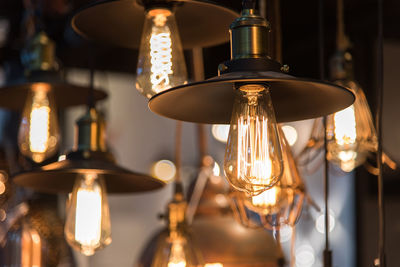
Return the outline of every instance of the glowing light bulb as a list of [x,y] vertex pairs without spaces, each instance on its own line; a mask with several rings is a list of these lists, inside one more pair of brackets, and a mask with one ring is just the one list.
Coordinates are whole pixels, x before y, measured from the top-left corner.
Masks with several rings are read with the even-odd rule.
[[178,241],[172,243],[171,253],[169,259],[168,263],[168,267],[186,267],[186,259],[183,246],[180,241],[176,240]]
[[329,160],[341,167],[341,169],[348,172],[365,162],[368,152],[376,151],[377,145],[377,141],[376,134],[368,104],[362,89],[355,83],[351,81],[346,81],[338,83],[351,89],[355,93],[356,99],[353,105],[341,111],[337,112],[332,115],[328,116],[327,125],[328,148],[328,152],[327,156]]
[[262,85],[256,84],[250,84],[242,86],[237,90],[233,110],[229,135],[225,153],[224,170],[227,177],[232,186],[241,191],[247,192],[252,195],[256,195],[273,186],[278,182],[282,174],[283,168],[281,150],[278,131],[270,94],[268,88]]
[[171,10],[165,8],[149,9],[146,15],[139,53],[139,57],[137,71],[137,78],[136,87],[142,94],[148,98],[169,88],[181,85],[187,82],[187,72],[181,43],[174,15]]
[[59,141],[59,132],[57,116],[54,97],[51,88],[46,84],[40,83],[33,87],[28,95],[22,115],[22,119],[20,125],[18,137],[18,142],[21,153],[26,156],[39,163],[52,156],[57,152]]
[[223,267],[223,264],[219,263],[208,263],[203,267]]
[[86,173],[77,178],[74,187],[68,207],[65,228],[65,233],[66,239],[71,246],[88,256],[93,255],[95,251],[111,243],[111,228],[106,191],[104,182],[102,177],[92,173]]

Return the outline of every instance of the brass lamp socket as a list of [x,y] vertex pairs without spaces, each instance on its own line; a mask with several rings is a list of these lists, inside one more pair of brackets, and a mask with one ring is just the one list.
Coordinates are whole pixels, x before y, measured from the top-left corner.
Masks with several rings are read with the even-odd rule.
[[237,18],[230,26],[231,59],[254,58],[269,58],[268,53],[268,33],[270,28],[270,24],[266,19],[259,15],[255,9],[244,9],[241,14],[241,17]]
[[82,151],[91,151],[106,152],[107,150],[105,139],[105,121],[103,115],[99,114],[95,108],[90,108],[82,117],[78,119],[76,123],[75,140],[75,150]]
[[26,47],[22,50],[21,55],[21,60],[24,66],[25,70],[25,74],[29,77],[32,72],[43,71],[58,71],[58,64],[56,60],[55,51],[55,42],[49,38],[45,32],[41,31],[34,36],[32,40],[30,40]]

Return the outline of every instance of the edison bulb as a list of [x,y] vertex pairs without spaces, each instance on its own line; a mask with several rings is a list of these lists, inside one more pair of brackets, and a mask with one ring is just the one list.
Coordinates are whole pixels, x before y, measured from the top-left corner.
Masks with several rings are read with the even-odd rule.
[[137,78],[136,87],[145,97],[150,98],[154,95],[172,87],[181,85],[187,82],[187,72],[181,43],[178,30],[176,23],[174,13],[170,10],[165,8],[149,9],[146,14],[139,52],[139,56],[137,70]]
[[37,83],[28,94],[25,104],[19,129],[18,139],[18,143],[21,153],[36,162],[39,163],[52,156],[56,153],[59,143],[59,131],[56,106],[52,90],[48,84],[42,83]]
[[351,171],[356,167],[364,163],[367,157],[370,152],[376,151],[377,147],[377,139],[376,134],[368,104],[362,89],[354,82],[350,81],[346,81],[338,83],[349,88],[354,92],[356,98],[354,104],[347,108],[332,115],[328,116],[327,123],[328,152],[327,156],[329,160],[338,165],[342,170],[347,172]]
[[94,173],[80,174],[75,183],[68,206],[66,222],[64,230],[67,242],[74,248],[78,250],[85,255],[93,255],[95,251],[111,243],[111,227],[106,190],[104,181],[101,176]]
[[278,182],[282,174],[283,168],[280,141],[274,112],[268,87],[258,84],[248,84],[237,88],[231,121],[230,130],[225,155],[224,166],[224,170],[228,180],[234,188],[246,192],[251,195],[256,195],[273,186]]

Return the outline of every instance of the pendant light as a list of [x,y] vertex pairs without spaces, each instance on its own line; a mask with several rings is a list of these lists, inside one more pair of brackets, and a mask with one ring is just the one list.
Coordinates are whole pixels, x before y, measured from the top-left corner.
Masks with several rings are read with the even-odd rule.
[[331,60],[331,80],[337,84],[344,86],[352,90],[356,97],[354,104],[346,108],[327,117],[327,147],[328,151],[327,156],[329,160],[337,165],[344,171],[349,172],[366,161],[368,154],[377,151],[377,137],[370,109],[364,93],[361,87],[354,79],[352,56],[348,51],[349,45],[348,39],[344,32],[343,0],[338,0],[337,15],[337,51]]
[[[237,189],[255,195],[273,186],[279,179],[282,173],[282,161],[275,116],[275,111],[277,121],[299,120],[331,113],[349,106],[354,100],[354,96],[348,89],[323,82],[297,79],[284,73],[283,68],[278,62],[271,60],[267,53],[267,38],[269,25],[267,21],[259,15],[254,8],[254,1],[244,1],[242,14],[240,18],[234,21],[231,26],[231,60],[219,65],[219,76],[205,81],[179,86],[160,93],[151,98],[149,106],[153,112],[171,118],[179,120],[202,123],[231,123],[230,133],[225,155],[224,169],[230,183]],[[262,171],[265,164],[271,164],[271,178],[266,178],[268,175]]]
[[[190,198],[187,215],[190,230],[192,234],[192,240],[195,246],[201,254],[203,261],[204,267],[240,267],[251,266],[276,267],[277,258],[278,252],[277,245],[272,236],[266,231],[262,229],[250,229],[243,226],[235,220],[229,205],[228,186],[223,177],[215,175],[213,171],[214,166],[214,162],[210,156],[205,156],[202,161],[205,164],[200,168],[198,176],[193,186],[193,190],[190,194]],[[151,266],[159,243],[168,238],[168,229],[162,229],[153,236],[145,246],[141,254],[137,266]],[[193,214],[188,212],[193,209]]]
[[174,195],[173,201],[168,204],[167,218],[168,226],[168,230],[166,234],[161,236],[160,237],[157,243],[156,250],[150,267],[198,267],[203,266],[201,253],[196,247],[193,242],[190,229],[187,224],[185,216],[187,204],[183,197],[181,190],[181,185],[177,184],[176,187],[177,189]]
[[[90,89],[91,88],[79,86],[69,84],[61,81],[60,75],[55,57],[55,44],[47,35],[44,31],[40,31],[29,41],[24,49],[21,57],[23,62],[27,81],[19,84],[9,85],[0,89],[0,107],[18,111],[22,111],[22,116],[18,136],[18,144],[21,153],[32,160],[36,163],[40,163],[57,153],[59,147],[60,135],[58,123],[58,109],[63,109],[70,106],[86,104]],[[107,95],[103,91],[95,90],[94,95],[96,100],[104,99]]]
[[66,159],[47,165],[35,170],[18,174],[14,178],[15,183],[41,192],[58,193],[67,193],[72,192],[71,196],[67,203],[67,212],[65,228],[65,238],[72,247],[86,255],[93,255],[95,251],[111,244],[111,227],[107,196],[107,192],[114,193],[127,193],[148,191],[160,188],[164,185],[162,181],[146,175],[132,172],[116,165],[114,157],[107,149],[105,137],[105,123],[103,117],[94,107],[93,97],[89,97],[89,106],[87,111],[77,122],[77,127],[75,139],[75,148],[66,155]]
[[88,6],[76,14],[72,20],[72,26],[76,32],[88,39],[130,48],[139,48],[139,54],[136,74],[137,78],[136,87],[141,94],[148,98],[169,88],[187,83],[187,72],[182,48],[206,47],[220,44],[228,41],[227,27],[232,19],[238,17],[237,13],[227,8],[214,4],[210,1],[168,0],[120,0],[118,1],[104,1]]

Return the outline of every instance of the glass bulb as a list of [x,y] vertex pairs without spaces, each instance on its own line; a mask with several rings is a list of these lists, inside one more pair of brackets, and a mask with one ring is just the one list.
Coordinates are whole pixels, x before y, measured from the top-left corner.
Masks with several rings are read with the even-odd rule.
[[18,143],[21,153],[36,162],[39,163],[52,156],[57,152],[59,141],[59,131],[56,106],[52,90],[48,84],[40,83],[35,85],[29,93],[26,100],[19,129],[18,139]]
[[369,153],[377,150],[377,138],[370,110],[365,96],[362,90],[355,82],[350,81],[336,82],[351,89],[354,93],[356,97],[354,104],[347,108],[332,115],[328,116],[327,125],[328,151],[327,157],[331,161],[339,166],[342,170],[347,172],[351,171],[356,167],[364,163]]
[[236,92],[229,135],[225,153],[224,170],[227,177],[232,186],[237,189],[248,193],[252,195],[256,195],[275,185],[281,177],[283,169],[281,150],[276,121],[271,99],[269,89],[263,85],[257,84],[248,84],[240,87]]
[[173,12],[171,10],[163,8],[150,9],[146,14],[139,52],[139,56],[137,70],[137,78],[136,87],[138,91],[148,98],[167,89],[183,84],[187,82],[187,72],[181,43],[178,30]]
[[93,255],[95,251],[111,243],[111,227],[106,190],[104,181],[102,177],[94,173],[86,173],[84,174],[80,174],[76,180],[68,206],[65,228],[65,235],[68,242],[72,247],[80,251],[85,255]]

